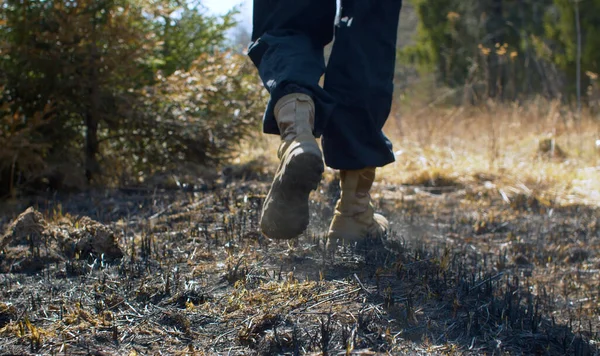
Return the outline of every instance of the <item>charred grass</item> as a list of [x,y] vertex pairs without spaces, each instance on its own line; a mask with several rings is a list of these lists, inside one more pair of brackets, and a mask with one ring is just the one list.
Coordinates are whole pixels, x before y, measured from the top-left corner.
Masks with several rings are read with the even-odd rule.
[[532,196],[507,204],[495,188],[458,188],[435,195],[415,187],[378,184],[376,204],[392,219],[393,231],[386,241],[368,246],[343,246],[332,256],[324,255],[320,238],[329,218],[331,202],[338,195],[336,182],[325,183],[313,197],[311,226],[304,236],[290,241],[270,241],[258,234],[257,219],[268,181],[236,181],[207,192],[136,194],[115,193],[96,197],[73,196],[61,201],[60,213],[53,202],[37,203],[50,225],[61,218],[55,215],[83,212],[115,230],[124,256],[116,262],[103,262],[100,256],[51,262],[35,273],[5,273],[0,276],[0,353],[35,354],[340,354],[408,353],[427,354],[597,354],[598,324],[600,222],[597,210],[584,206],[556,206]]
[[[0,224],[10,235],[9,223],[29,206],[36,208],[45,224],[38,231],[39,239],[25,239],[23,244],[2,242],[0,285],[0,354],[176,354],[185,355],[236,354],[264,355],[279,354],[439,354],[478,355],[482,354],[597,355],[600,338],[600,230],[598,153],[589,147],[599,133],[597,123],[588,118],[577,122],[556,104],[525,106],[438,110],[406,114],[388,128],[396,142],[397,162],[383,169],[373,192],[375,205],[390,218],[392,230],[386,240],[359,246],[342,246],[332,255],[324,254],[322,239],[340,190],[334,171],[327,171],[321,188],[311,196],[311,223],[305,235],[285,242],[266,239],[258,231],[259,212],[269,184],[276,141],[266,140],[244,144],[249,153],[221,171],[220,178],[206,185],[174,184],[174,189],[131,189],[39,198],[4,204]],[[57,248],[53,259],[36,260],[34,241],[66,241],[77,246],[94,231],[103,231],[117,243],[122,257],[110,260],[93,248],[69,253]],[[92,230],[82,222],[95,224]]]

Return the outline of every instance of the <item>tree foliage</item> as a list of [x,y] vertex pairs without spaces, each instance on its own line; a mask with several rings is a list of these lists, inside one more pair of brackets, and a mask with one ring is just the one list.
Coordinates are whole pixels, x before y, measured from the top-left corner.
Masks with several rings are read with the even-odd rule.
[[3,148],[0,154],[0,197],[20,186],[39,187],[82,184],[82,176],[89,182],[109,182],[114,176],[114,167],[124,167],[120,173],[136,177],[181,163],[214,164],[227,157],[229,145],[238,141],[256,125],[261,113],[262,91],[244,58],[226,54],[225,32],[234,25],[233,12],[222,17],[205,16],[200,7],[173,0],[59,0],[37,1],[6,0],[0,7],[0,143]]
[[[597,17],[600,12],[600,0],[554,0],[552,11],[548,11],[545,15],[545,30],[555,64],[571,78],[575,78],[575,73],[577,57],[577,43],[575,1],[578,1],[582,41],[581,46],[582,53],[581,64],[583,72],[600,73],[600,22]],[[573,91],[575,86],[574,82],[568,87]]]
[[[577,43],[576,21],[574,8],[576,0],[412,0],[420,20],[415,44],[401,51],[401,57],[417,65],[421,72],[437,73],[437,81],[451,87],[460,87],[482,82],[485,87],[485,97],[512,99],[522,96],[542,94],[550,96],[565,96],[574,90]],[[582,72],[599,73],[598,54],[600,50],[600,23],[596,20],[600,9],[600,0],[579,1],[582,38]]]
[[209,55],[204,53],[192,63],[187,71],[179,70],[168,76],[159,75],[155,84],[141,91],[141,97],[132,105],[126,105],[131,109],[130,117],[118,131],[110,132],[119,136],[119,140],[111,140],[111,152],[127,154],[126,161],[130,166],[132,174],[153,173],[157,171],[175,171],[183,165],[196,164],[215,164],[231,158],[241,138],[247,137],[258,128],[257,120],[265,100],[264,93],[258,86],[254,69],[249,61],[243,56],[227,52]]
[[158,14],[155,31],[161,38],[162,43],[161,54],[163,62],[160,68],[166,76],[177,70],[187,70],[200,55],[222,48],[226,42],[226,32],[235,25],[234,16],[238,11],[233,10],[221,17],[203,15],[201,4],[197,3],[178,5],[169,9],[173,11],[164,11]]

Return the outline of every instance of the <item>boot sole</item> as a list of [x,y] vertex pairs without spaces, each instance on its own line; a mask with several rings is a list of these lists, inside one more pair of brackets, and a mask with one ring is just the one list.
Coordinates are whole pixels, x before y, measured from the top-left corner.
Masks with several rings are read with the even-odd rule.
[[311,191],[317,189],[324,170],[324,165],[320,153],[313,153],[298,147],[289,154],[288,158],[282,164],[283,171],[275,178],[264,204],[261,220],[261,230],[268,237],[274,239],[289,239],[294,238],[306,231],[309,221],[309,210],[308,199]]

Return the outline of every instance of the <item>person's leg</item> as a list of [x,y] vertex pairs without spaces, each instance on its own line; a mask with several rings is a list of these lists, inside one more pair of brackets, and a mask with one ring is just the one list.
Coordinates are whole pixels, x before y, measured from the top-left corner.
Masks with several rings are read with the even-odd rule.
[[335,40],[325,75],[324,89],[335,99],[338,104],[332,114],[323,133],[322,141],[326,164],[331,168],[348,170],[383,166],[394,161],[391,143],[381,131],[391,110],[396,54],[396,45],[398,22],[402,0],[342,0],[341,20],[336,29]]
[[309,222],[308,195],[317,187],[324,169],[322,154],[314,135],[319,133],[321,125],[330,114],[333,101],[319,85],[319,80],[325,69],[323,47],[332,40],[335,11],[335,0],[296,0],[292,1],[254,0],[254,11],[252,43],[249,49],[249,55],[255,65],[266,88],[271,95],[264,117],[264,133],[281,134],[282,141],[278,151],[280,163],[263,206],[260,223],[262,232],[270,238],[281,239],[294,238],[305,230]]
[[391,143],[381,131],[391,110],[396,52],[397,29],[402,0],[342,0],[341,21],[337,27],[334,45],[325,75],[325,90],[335,98],[337,105],[324,131],[322,142],[326,165],[340,170],[341,198],[336,204],[335,213],[328,234],[328,248],[334,246],[340,241],[357,242],[368,236],[383,236],[388,228],[387,220],[374,212],[369,193],[375,177],[375,167],[381,167],[394,161]]
[[315,103],[316,119],[314,131],[317,137],[321,135],[325,123],[332,112],[335,104],[333,98],[319,86],[319,81],[325,70],[325,63],[323,49],[333,38],[336,0],[254,0],[252,41],[249,47],[248,55],[256,66],[265,87],[271,95],[263,119],[263,132],[270,134],[281,134],[275,118],[274,109],[277,101],[287,94],[302,93],[309,95]]

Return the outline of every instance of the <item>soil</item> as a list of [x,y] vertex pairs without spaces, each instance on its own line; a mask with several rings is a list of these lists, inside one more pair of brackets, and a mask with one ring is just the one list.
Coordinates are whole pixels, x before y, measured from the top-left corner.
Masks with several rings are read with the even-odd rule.
[[600,323],[600,216],[597,206],[561,206],[531,195],[502,196],[492,184],[470,187],[375,186],[373,195],[375,206],[390,219],[392,230],[385,240],[341,247],[332,255],[325,254],[322,241],[339,191],[336,181],[326,182],[311,197],[311,223],[306,233],[295,240],[275,241],[263,237],[258,230],[259,211],[270,182],[237,179],[200,191],[122,189],[62,196],[40,196],[5,207],[0,219],[0,231],[5,231],[0,243],[0,354],[132,355],[143,354],[230,354],[234,355],[311,354],[428,354],[478,355],[482,354],[597,355]]

